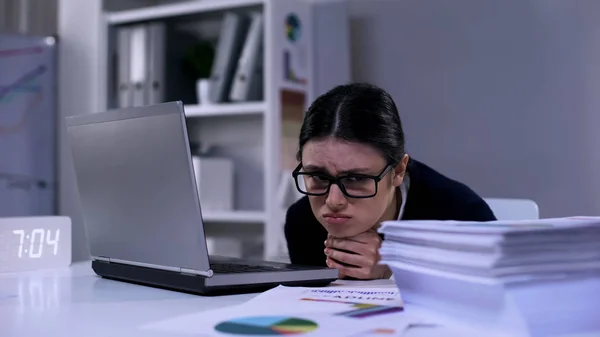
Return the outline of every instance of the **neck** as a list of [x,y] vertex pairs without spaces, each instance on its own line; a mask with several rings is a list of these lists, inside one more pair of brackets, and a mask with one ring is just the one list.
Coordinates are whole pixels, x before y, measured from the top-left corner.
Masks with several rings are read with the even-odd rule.
[[402,201],[402,196],[399,188],[396,188],[394,194],[393,198],[390,200],[389,204],[375,227],[378,228],[381,224],[381,222],[386,221],[393,220],[397,220],[400,208]]

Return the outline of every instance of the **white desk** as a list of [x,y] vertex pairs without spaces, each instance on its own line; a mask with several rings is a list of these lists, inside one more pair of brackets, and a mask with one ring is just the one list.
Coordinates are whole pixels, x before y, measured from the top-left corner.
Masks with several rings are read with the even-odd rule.
[[[188,334],[179,334],[137,329],[142,325],[178,316],[242,303],[257,295],[252,294],[212,297],[206,297],[104,279],[95,275],[88,262],[81,262],[64,269],[10,274],[0,274],[0,337],[63,337],[67,336],[88,337],[105,337],[111,335],[117,337],[136,337],[191,336]],[[403,336],[410,337],[463,337],[480,336],[468,334],[464,331],[444,328],[433,329],[417,327],[406,332]],[[375,281],[337,281],[333,285],[356,287],[396,287],[392,280],[379,280]]]
[[239,304],[255,296],[254,294],[213,297],[204,297],[103,279],[94,274],[88,262],[81,262],[64,269],[56,270],[9,274],[0,274],[0,337],[71,336],[106,336],[110,333],[119,336],[137,337],[167,336],[164,334],[136,330],[137,326],[150,322],[198,311]]
[[[59,336],[96,337],[117,336],[136,337],[191,336],[137,329],[140,325],[174,317],[227,306],[241,304],[257,295],[252,294],[212,297],[206,297],[104,279],[97,276],[90,267],[90,262],[79,262],[66,269],[8,274],[0,274],[0,337],[34,337],[39,336],[50,337]],[[336,281],[337,286],[366,287],[396,287],[392,280],[379,280],[375,281]],[[405,336],[432,336],[430,332],[412,331]]]

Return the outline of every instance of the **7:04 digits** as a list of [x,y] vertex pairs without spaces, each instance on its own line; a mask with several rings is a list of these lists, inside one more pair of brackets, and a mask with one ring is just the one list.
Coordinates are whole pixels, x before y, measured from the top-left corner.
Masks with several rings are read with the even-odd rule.
[[[42,257],[44,244],[48,245],[53,246],[53,255],[56,255],[58,252],[58,246],[60,231],[60,229],[57,229],[54,234],[54,238],[52,238],[51,230],[46,231],[43,229],[33,229],[30,235],[26,235],[24,230],[13,230],[13,233],[20,236],[18,256],[20,258],[26,256],[30,258],[38,258]],[[25,239],[29,239],[29,248],[24,250],[24,243]],[[24,255],[23,252],[28,253],[28,255]],[[37,252],[33,250],[37,248]]]

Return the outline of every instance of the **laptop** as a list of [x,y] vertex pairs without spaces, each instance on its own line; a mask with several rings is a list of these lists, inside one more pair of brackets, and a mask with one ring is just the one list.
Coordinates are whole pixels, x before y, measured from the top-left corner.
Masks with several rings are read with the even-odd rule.
[[101,277],[204,295],[213,295],[262,291],[279,285],[298,286],[325,286],[337,279],[338,274],[336,269],[263,261],[250,261],[233,258],[209,256],[206,241],[201,209],[191,157],[183,105],[181,102],[169,102],[150,106],[126,108],[66,118],[69,145],[72,153],[83,217],[87,232],[93,270]]

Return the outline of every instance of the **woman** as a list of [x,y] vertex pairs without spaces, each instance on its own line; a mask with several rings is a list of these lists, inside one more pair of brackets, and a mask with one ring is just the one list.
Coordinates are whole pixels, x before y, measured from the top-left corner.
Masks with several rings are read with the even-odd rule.
[[366,84],[349,84],[336,87],[318,98],[308,109],[300,133],[297,157],[300,163],[293,174],[298,190],[307,195],[288,208],[285,226],[285,233],[291,262],[295,264],[326,266],[339,269],[340,276],[361,279],[390,278],[391,272],[387,266],[378,264],[379,260],[378,250],[382,240],[376,230],[382,221],[393,220],[460,220],[483,221],[495,220],[495,216],[483,199],[462,183],[449,179],[422,163],[412,159],[405,153],[404,133],[396,106],[390,95],[380,88]]

